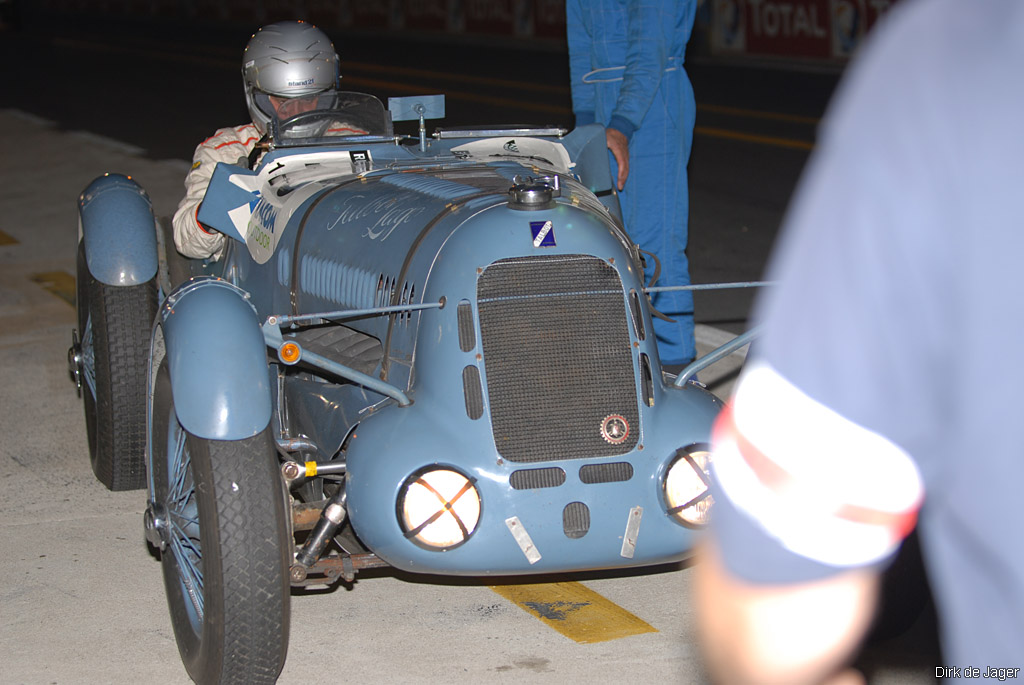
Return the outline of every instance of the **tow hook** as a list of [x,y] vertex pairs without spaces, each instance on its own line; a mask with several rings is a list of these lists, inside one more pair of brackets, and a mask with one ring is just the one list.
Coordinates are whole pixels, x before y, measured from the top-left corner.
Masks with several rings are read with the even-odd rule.
[[79,397],[81,397],[83,363],[81,345],[78,335],[77,330],[73,328],[72,333],[72,344],[68,351],[67,357],[68,361],[68,370],[72,381],[76,386],[76,391]]

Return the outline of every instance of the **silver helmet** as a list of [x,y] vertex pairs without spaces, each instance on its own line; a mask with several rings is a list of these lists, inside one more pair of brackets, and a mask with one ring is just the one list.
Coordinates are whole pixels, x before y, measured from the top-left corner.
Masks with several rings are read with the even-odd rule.
[[336,91],[340,77],[338,57],[331,42],[324,32],[312,24],[299,21],[285,21],[268,25],[258,30],[250,39],[245,49],[242,70],[247,107],[254,123],[261,133],[266,133],[271,118],[288,118],[283,112],[279,115],[271,100],[314,98],[325,91]]

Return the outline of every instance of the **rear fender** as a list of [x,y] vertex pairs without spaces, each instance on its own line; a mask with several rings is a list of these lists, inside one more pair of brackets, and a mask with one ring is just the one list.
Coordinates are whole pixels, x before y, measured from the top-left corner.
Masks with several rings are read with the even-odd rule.
[[189,281],[171,294],[161,307],[160,316],[166,348],[175,410],[182,426],[190,433],[202,438],[218,440],[238,440],[255,436],[270,423],[272,403],[266,348],[256,311],[243,290],[223,280],[208,277]]
[[146,283],[156,275],[158,264],[156,225],[150,200],[144,190],[131,178],[118,174],[106,174],[95,179],[79,196],[80,233],[83,238],[87,265],[93,277],[104,284],[115,286],[128,286]]

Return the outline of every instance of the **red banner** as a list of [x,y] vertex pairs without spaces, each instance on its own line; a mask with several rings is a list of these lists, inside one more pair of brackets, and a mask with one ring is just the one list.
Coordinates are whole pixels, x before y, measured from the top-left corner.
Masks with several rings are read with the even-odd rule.
[[738,54],[835,60],[848,58],[864,38],[867,32],[896,0],[712,0],[711,47],[716,54]]
[[167,17],[212,22],[227,22],[255,27],[275,21],[301,19],[313,22],[330,33],[334,29],[423,32],[441,35],[498,37],[514,39],[538,39],[547,44],[565,41],[565,0],[375,0],[371,2],[363,0],[32,0],[38,9],[71,14],[87,12],[94,15],[119,14],[140,17]]

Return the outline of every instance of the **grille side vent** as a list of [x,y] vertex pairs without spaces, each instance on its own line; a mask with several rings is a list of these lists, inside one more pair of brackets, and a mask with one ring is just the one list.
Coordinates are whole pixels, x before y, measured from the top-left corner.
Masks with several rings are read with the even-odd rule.
[[475,365],[469,365],[464,368],[462,375],[463,379],[465,402],[467,415],[470,419],[475,420],[479,419],[482,415],[484,410],[483,401],[483,394],[479,370]]
[[513,489],[520,490],[556,487],[561,486],[566,480],[566,473],[562,468],[552,467],[554,468],[525,469],[514,471],[510,476],[510,484]]
[[585,465],[580,468],[579,475],[581,481],[586,484],[593,484],[628,481],[633,477],[634,471],[632,465],[627,462],[614,462],[616,463],[592,464]]
[[640,368],[642,395],[644,403],[649,407],[653,407],[655,403],[654,396],[653,374],[650,360],[647,354],[643,353],[640,356]]
[[630,290],[630,311],[635,334],[639,341],[645,341],[646,335],[642,314],[641,302],[640,297],[636,290]]
[[572,539],[582,538],[589,531],[590,521],[590,512],[588,507],[584,502],[570,502],[563,510],[563,530],[566,536]]
[[472,310],[472,306],[468,300],[464,300],[459,303],[457,310],[457,325],[460,349],[464,352],[470,352],[475,348],[476,342]]

